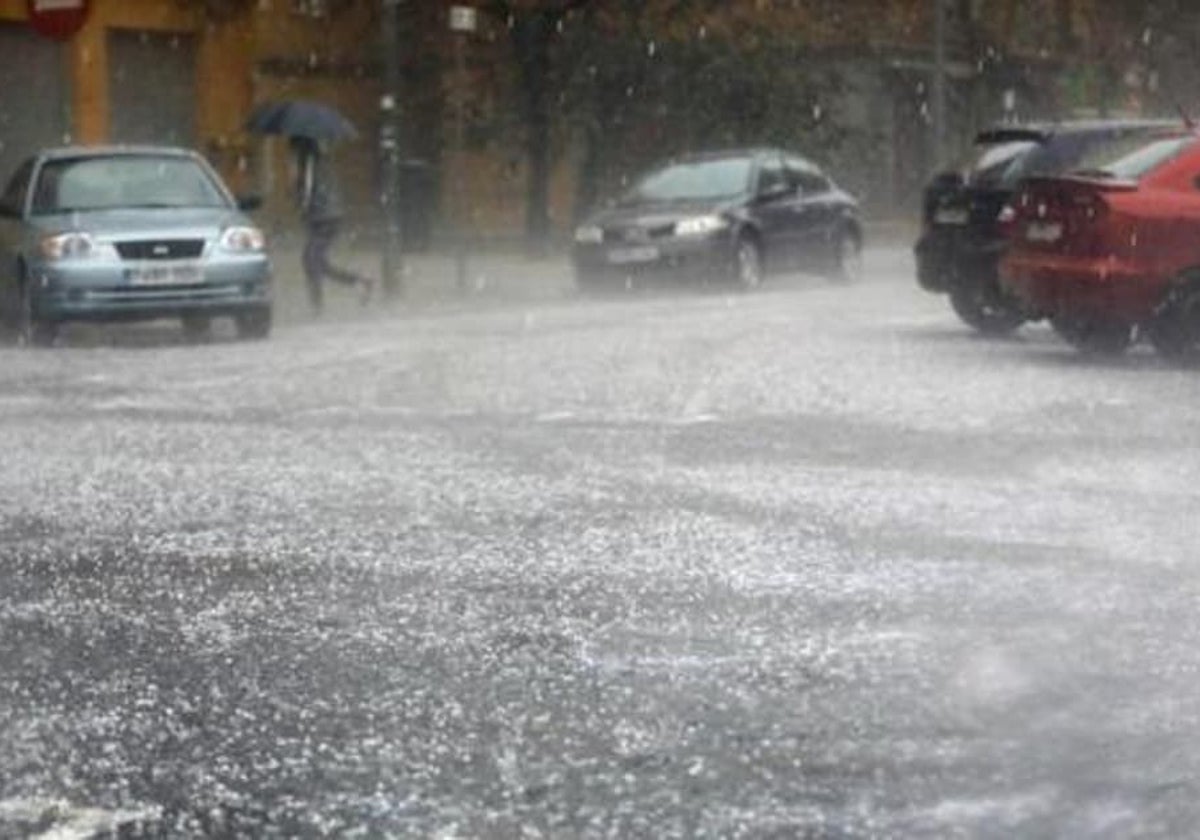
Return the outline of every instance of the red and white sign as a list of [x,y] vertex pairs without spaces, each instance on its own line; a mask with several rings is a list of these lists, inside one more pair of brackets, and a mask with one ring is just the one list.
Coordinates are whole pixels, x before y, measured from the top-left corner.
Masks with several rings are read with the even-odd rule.
[[27,0],[28,19],[32,27],[43,36],[57,40],[67,40],[80,30],[86,21],[89,13],[89,0]]

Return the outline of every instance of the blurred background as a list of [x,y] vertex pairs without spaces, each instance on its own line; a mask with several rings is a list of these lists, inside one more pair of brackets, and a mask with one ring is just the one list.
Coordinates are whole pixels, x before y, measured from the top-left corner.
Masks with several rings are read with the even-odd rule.
[[420,251],[468,230],[476,242],[551,244],[564,241],[581,213],[650,163],[686,150],[771,143],[799,151],[827,167],[876,219],[916,217],[922,184],[963,150],[974,130],[993,122],[1088,116],[1174,114],[1197,106],[1200,6],[1183,0],[452,0],[0,0],[0,168],[6,175],[34,148],[66,142],[171,142],[200,148],[238,191],[261,194],[266,226],[284,232],[294,223],[291,180],[283,141],[245,133],[245,118],[257,103],[300,96],[333,104],[355,123],[359,137],[338,147],[337,163],[348,198],[351,235],[370,240],[384,229],[380,202],[394,159],[398,194],[389,204],[401,218],[406,250]]

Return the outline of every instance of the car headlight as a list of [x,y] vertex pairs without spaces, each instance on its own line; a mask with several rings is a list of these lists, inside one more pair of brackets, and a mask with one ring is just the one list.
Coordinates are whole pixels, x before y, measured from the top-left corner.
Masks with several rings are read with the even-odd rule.
[[708,215],[681,220],[676,223],[674,229],[675,235],[683,237],[692,236],[701,236],[717,232],[726,228],[728,224],[725,219],[717,215]]
[[265,247],[265,236],[258,228],[247,226],[237,226],[226,229],[222,234],[220,240],[221,247],[228,251],[240,253],[254,253],[263,251]]
[[584,244],[602,244],[604,237],[604,232],[599,226],[593,225],[582,225],[575,230],[574,238],[577,243]]
[[90,234],[79,232],[68,232],[48,236],[41,240],[39,247],[40,253],[45,259],[53,261],[69,259],[83,259],[98,256],[105,250]]

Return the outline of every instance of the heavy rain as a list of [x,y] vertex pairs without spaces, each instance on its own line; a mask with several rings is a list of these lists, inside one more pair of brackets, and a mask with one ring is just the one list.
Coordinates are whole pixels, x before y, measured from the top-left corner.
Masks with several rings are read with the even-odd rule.
[[0,838],[420,837],[427,838],[1179,838],[1196,836],[1200,658],[1195,514],[1200,477],[1200,144],[1193,121],[1200,12],[1182,0],[774,0],[0,0]]

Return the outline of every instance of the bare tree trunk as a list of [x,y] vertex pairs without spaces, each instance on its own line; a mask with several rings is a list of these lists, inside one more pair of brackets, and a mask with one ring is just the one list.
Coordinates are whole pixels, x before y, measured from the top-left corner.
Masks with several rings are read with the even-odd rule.
[[551,120],[549,110],[551,86],[551,43],[559,15],[551,12],[536,12],[514,20],[510,29],[513,46],[519,63],[523,115],[526,127],[525,150],[529,169],[525,205],[525,231],[527,244],[532,251],[539,252],[547,247],[550,230],[549,197],[551,158]]
[[1074,28],[1074,0],[1057,0],[1055,10],[1056,24],[1056,38],[1060,51],[1067,52],[1073,51],[1077,43]]

